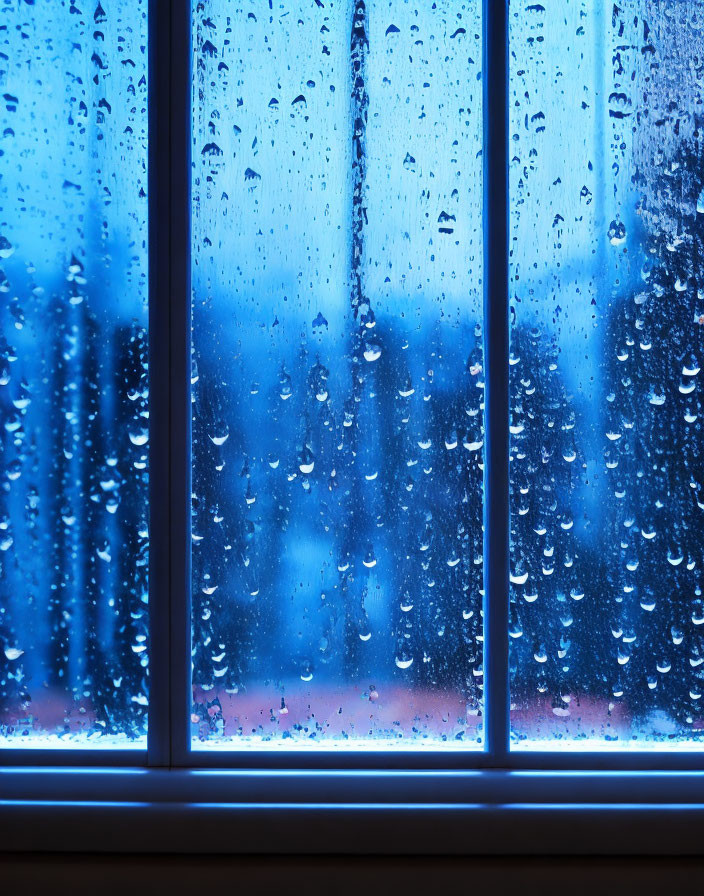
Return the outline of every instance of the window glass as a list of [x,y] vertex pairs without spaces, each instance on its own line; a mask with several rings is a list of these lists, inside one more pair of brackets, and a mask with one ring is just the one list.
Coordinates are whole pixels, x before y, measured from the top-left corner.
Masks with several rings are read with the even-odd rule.
[[510,4],[511,217],[511,670],[513,743],[516,748],[693,748],[704,731],[704,609],[702,586],[704,504],[700,373],[704,317],[704,173],[702,150],[704,4],[701,0],[596,2],[547,0]]
[[0,7],[0,389],[0,747],[146,747],[147,677],[147,398],[147,145],[146,22],[147,0],[108,0],[86,3],[2,0]]
[[192,5],[195,59],[193,177],[193,747],[311,747],[328,744],[378,749],[388,745],[478,748],[481,742],[483,374],[481,340],[481,27],[478,2],[268,2],[214,0]]

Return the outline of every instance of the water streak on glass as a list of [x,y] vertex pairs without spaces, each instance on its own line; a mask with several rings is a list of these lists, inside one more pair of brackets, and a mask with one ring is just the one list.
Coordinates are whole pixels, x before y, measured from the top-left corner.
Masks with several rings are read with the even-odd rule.
[[704,727],[704,604],[702,600],[704,513],[700,368],[704,355],[704,158],[701,128],[704,93],[704,3],[700,0],[654,1],[546,0],[539,4],[521,1],[510,4],[511,209],[511,632],[512,737],[515,749],[697,749]]
[[146,199],[147,111],[147,0],[103,0],[77,4],[63,0],[1,0],[0,5],[0,387],[0,747],[145,747],[148,691],[147,570],[147,454],[148,449]]
[[481,337],[481,27],[478,2],[268,2],[214,0],[192,5],[195,60],[193,214],[193,746],[235,749],[252,746],[378,748],[389,745],[479,748],[482,717],[482,526],[483,380]]

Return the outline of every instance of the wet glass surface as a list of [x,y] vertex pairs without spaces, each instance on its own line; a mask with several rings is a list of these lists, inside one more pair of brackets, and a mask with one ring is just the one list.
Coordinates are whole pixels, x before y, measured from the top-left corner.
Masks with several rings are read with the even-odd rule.
[[540,4],[512,2],[510,18],[511,212],[511,675],[513,747],[532,749],[697,748],[704,727],[701,703],[704,669],[702,433],[700,375],[704,318],[702,117],[704,4],[699,0],[676,2],[545,0]]
[[30,3],[0,2],[0,332],[0,747],[146,747],[148,634],[147,621],[148,517],[147,251],[147,0],[119,0],[83,5],[45,0]]
[[483,370],[481,339],[481,27],[478,3],[260,3],[219,1],[193,7],[195,58],[193,216],[193,746],[230,749],[267,745],[301,749],[327,745],[370,750],[392,745],[480,748],[482,711],[482,548]]

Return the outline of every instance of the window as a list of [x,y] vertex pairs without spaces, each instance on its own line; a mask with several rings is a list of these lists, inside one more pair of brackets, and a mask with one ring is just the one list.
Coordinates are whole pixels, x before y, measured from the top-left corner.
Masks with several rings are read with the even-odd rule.
[[3,134],[0,173],[2,487],[0,501],[0,817],[12,822],[8,848],[27,848],[38,811],[55,820],[52,849],[101,842],[96,823],[107,812],[125,848],[221,850],[243,850],[319,848],[346,849],[457,851],[535,850],[544,831],[556,849],[574,852],[573,823],[587,833],[587,850],[698,850],[695,823],[704,813],[702,767],[702,511],[698,382],[702,353],[702,0],[401,3],[396,0],[113,0],[92,4],[3,1],[0,21]]

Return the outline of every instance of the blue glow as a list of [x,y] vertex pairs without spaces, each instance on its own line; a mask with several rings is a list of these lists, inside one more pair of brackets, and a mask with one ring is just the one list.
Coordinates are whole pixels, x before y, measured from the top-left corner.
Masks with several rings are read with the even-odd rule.
[[140,768],[81,767],[59,766],[28,766],[21,766],[0,768],[0,775],[24,775],[37,776],[46,775],[53,778],[59,775],[70,776],[74,775],[87,776],[94,776],[96,780],[105,776],[123,776],[163,774],[164,770]]
[[[492,781],[496,782],[523,779],[537,779],[546,782],[568,778],[612,781],[637,779],[641,783],[657,780],[665,781],[680,779],[701,781],[702,771],[694,769],[687,770],[569,769],[466,769],[452,770],[436,769],[428,770],[396,769],[390,770],[366,769],[164,769],[46,766],[19,766],[0,768],[0,776],[47,776],[54,778],[61,776],[67,779],[74,775],[92,777],[97,781],[115,776],[172,781],[177,787],[179,779],[201,778],[230,779],[277,779],[318,778],[364,780],[383,780],[390,784],[399,779],[443,780],[448,779],[459,782]],[[555,754],[545,753],[547,764]],[[700,760],[700,755],[690,757]]]
[[[277,811],[294,812],[317,811],[326,813],[335,812],[389,812],[402,813],[409,812],[474,813],[553,812],[563,814],[575,811],[582,813],[650,813],[671,812],[691,814],[704,812],[704,803],[616,802],[514,803],[469,802],[465,803],[438,802],[254,802],[189,802],[178,806],[186,815],[197,810],[236,812],[268,812]],[[0,808],[13,808],[28,807],[62,809],[77,808],[99,810],[104,808],[131,809],[165,808],[169,806],[169,802],[160,802],[64,800],[0,800]]]
[[697,812],[704,812],[704,803],[626,802],[607,802],[603,802],[532,803],[503,803],[499,808],[511,811],[531,811],[560,812],[571,811],[603,813],[610,812],[651,812],[656,814],[662,811],[668,811],[680,813]]
[[461,803],[387,802],[308,802],[304,803],[296,802],[234,802],[224,803],[205,802],[201,803],[189,803],[189,808],[196,809],[255,810],[318,811],[405,811],[474,811],[488,808],[490,804],[478,803]]
[[143,809],[154,806],[155,803],[130,801],[76,800],[4,800],[0,799],[0,808],[31,807],[64,809],[65,808],[75,808],[98,809],[104,808],[127,809]]

